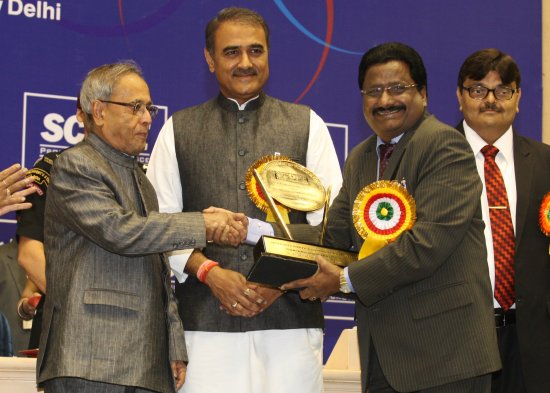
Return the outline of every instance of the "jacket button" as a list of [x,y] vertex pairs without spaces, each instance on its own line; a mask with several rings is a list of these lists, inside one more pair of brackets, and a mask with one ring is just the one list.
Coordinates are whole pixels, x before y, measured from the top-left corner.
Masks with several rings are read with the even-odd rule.
[[246,186],[244,182],[241,182],[239,185],[239,189],[241,190],[245,190],[246,188]]

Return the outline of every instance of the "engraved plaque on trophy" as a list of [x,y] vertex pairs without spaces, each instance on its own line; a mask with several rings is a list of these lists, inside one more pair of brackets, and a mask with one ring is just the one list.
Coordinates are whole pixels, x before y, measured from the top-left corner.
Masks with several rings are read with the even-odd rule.
[[316,256],[321,256],[333,263],[341,267],[346,267],[352,262],[357,260],[357,253],[333,248],[274,237],[266,236],[262,236],[254,248],[254,257],[255,261],[246,278],[250,281],[273,287],[278,287],[285,283],[298,279],[305,278],[313,275],[317,270],[318,266],[315,260]]

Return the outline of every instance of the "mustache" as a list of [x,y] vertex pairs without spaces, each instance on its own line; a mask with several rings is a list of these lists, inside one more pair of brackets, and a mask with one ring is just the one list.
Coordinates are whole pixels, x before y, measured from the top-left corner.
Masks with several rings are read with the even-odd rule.
[[249,67],[251,68],[238,68],[233,71],[232,75],[238,77],[244,76],[248,76],[257,75],[257,71],[255,68]]
[[374,107],[372,111],[373,115],[375,115],[385,111],[392,111],[405,110],[407,106],[403,105],[391,105],[393,106],[381,107]]
[[484,112],[489,110],[499,112],[503,111],[502,110],[497,104],[496,102],[485,102],[481,109],[481,112]]

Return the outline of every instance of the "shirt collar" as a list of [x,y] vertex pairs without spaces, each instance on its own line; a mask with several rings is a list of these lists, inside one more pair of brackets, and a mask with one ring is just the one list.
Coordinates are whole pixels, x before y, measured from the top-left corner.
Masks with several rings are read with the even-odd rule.
[[259,95],[258,95],[243,103],[242,105],[238,103],[238,101],[234,99],[230,98],[228,98],[229,100],[234,102],[237,106],[239,110],[244,110],[249,103],[259,98]]
[[[508,162],[513,161],[513,134],[512,125],[508,129],[493,145],[499,149],[499,152],[497,156],[502,154],[503,158]],[[464,119],[463,124],[466,137],[475,155],[481,154],[481,149],[488,144],[488,143],[481,138],[467,123]]]
[[260,92],[259,95],[249,100],[240,106],[235,99],[225,97],[220,91],[217,100],[218,104],[224,109],[232,112],[245,111],[249,112],[258,110],[262,106],[264,101],[266,97],[264,93]]
[[[392,144],[397,144],[402,137],[403,137],[404,133],[401,134],[391,139],[389,143]],[[379,146],[386,143],[381,138],[377,136],[376,149],[378,155],[379,153]]]
[[92,132],[88,134],[88,137],[82,142],[90,144],[105,157],[109,160],[116,162],[121,165],[132,168],[138,164],[135,157],[129,155],[113,147],[96,134]]

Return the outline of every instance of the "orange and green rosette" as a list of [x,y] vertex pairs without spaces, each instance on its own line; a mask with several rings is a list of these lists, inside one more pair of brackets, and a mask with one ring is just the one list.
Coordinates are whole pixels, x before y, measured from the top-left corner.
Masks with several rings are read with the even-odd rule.
[[550,192],[548,192],[543,198],[540,208],[539,215],[539,222],[541,230],[545,236],[550,237]]
[[373,253],[398,237],[405,231],[412,228],[416,220],[416,205],[414,199],[402,185],[395,181],[382,180],[372,183],[361,190],[354,201],[352,214],[355,228],[365,241],[359,253],[359,258],[363,258]]

